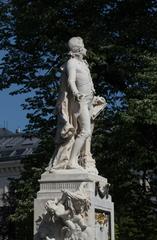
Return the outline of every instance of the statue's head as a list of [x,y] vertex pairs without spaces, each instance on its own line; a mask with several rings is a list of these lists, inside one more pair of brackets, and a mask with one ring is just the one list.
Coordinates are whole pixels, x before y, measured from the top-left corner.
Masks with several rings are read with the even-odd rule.
[[53,214],[57,208],[57,205],[55,199],[54,201],[50,200],[48,200],[45,205],[45,208],[47,212]]
[[87,51],[84,46],[83,39],[80,37],[72,37],[68,42],[68,46],[70,50],[70,54],[73,55],[80,55],[78,54],[85,56]]

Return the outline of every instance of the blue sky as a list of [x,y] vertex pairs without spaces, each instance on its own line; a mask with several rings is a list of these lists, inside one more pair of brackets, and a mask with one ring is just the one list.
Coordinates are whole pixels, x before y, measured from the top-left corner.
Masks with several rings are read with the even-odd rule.
[[[14,96],[9,95],[9,92],[14,89],[15,89],[15,86],[13,86],[9,89],[5,89],[7,90],[0,91],[0,128],[6,126],[8,126],[9,129],[14,132],[17,128],[21,128],[21,130],[25,128],[25,126],[28,122],[28,120],[26,118],[27,111],[22,110],[21,104],[24,103],[25,98],[31,96],[31,93],[27,94],[22,94]],[[4,57],[4,52],[0,51],[0,62],[2,57],[3,55]]]
[[[22,109],[21,104],[24,103],[25,98],[28,97],[28,93],[26,96],[26,94],[14,96],[9,95],[9,93],[12,89],[13,88],[1,91],[0,92],[0,127],[4,127],[4,125],[13,132],[18,128],[24,129],[26,124],[28,123],[28,119],[27,121],[26,116],[27,112],[23,110]],[[29,97],[31,94],[30,92]]]

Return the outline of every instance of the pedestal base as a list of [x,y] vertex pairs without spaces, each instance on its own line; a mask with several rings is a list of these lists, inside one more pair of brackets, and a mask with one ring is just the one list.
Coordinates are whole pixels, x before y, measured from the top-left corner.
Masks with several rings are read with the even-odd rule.
[[[34,239],[37,240],[60,240],[64,239],[68,240],[75,239],[71,237],[66,237],[61,236],[59,232],[61,228],[60,224],[66,225],[61,229],[68,228],[68,224],[76,223],[76,218],[82,218],[85,226],[83,230],[81,223],[77,222],[76,226],[79,226],[81,233],[81,237],[76,239],[89,240],[114,240],[114,208],[113,203],[110,196],[105,190],[105,186],[107,186],[107,179],[97,175],[87,173],[86,171],[78,170],[56,170],[51,173],[46,172],[41,176],[40,185],[40,190],[37,194],[34,204]],[[67,220],[67,218],[56,211],[53,219],[52,214],[45,209],[45,205],[48,200],[56,200],[57,204],[54,205],[58,207],[60,203],[63,207],[64,202],[62,197],[63,193],[61,190],[68,191],[70,197],[76,196],[80,197],[80,201],[84,201],[80,192],[81,185],[83,186],[85,194],[87,195],[90,202],[90,206],[86,214],[78,214],[75,208],[75,213],[73,218]],[[76,204],[77,206],[77,199],[75,199]],[[66,211],[68,208],[65,207]]]

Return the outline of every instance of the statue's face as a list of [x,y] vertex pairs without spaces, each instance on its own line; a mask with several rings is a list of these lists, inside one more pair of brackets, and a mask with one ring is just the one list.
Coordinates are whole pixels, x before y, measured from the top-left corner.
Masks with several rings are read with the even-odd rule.
[[46,202],[46,206],[45,206],[47,211],[53,213],[54,213],[57,208],[57,206],[55,202],[51,200],[49,200]]
[[84,56],[86,56],[87,52],[87,50],[84,46],[84,44],[82,44],[82,47],[81,47],[79,52]]

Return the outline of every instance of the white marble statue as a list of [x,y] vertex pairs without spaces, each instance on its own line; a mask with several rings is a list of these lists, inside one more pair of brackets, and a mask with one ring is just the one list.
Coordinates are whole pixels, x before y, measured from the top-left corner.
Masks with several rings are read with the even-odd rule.
[[[87,240],[91,239],[92,235],[91,229],[86,225],[84,217],[86,216],[91,204],[89,200],[89,198],[85,192],[81,190],[81,187],[78,191],[74,192],[72,192],[67,190],[61,191],[63,192],[62,197],[58,201],[54,200],[48,200],[46,203],[45,208],[48,214],[51,218],[51,220],[54,224],[58,222],[57,226],[56,226],[59,230],[59,223],[61,223],[60,228],[60,229],[57,234],[54,234],[55,239],[64,240]],[[48,237],[50,236],[46,236],[42,239],[52,239]]]
[[82,38],[78,37],[74,37],[69,40],[68,45],[70,50],[69,54],[70,58],[62,67],[61,87],[57,103],[57,111],[58,121],[56,139],[56,149],[47,169],[51,172],[55,169],[82,169],[84,168],[92,172],[97,173],[94,160],[92,157],[90,150],[91,141],[91,137],[93,129],[93,121],[106,105],[106,102],[104,98],[98,96],[94,96],[95,92],[88,64],[84,58],[86,55],[87,50],[85,49],[84,44]]

